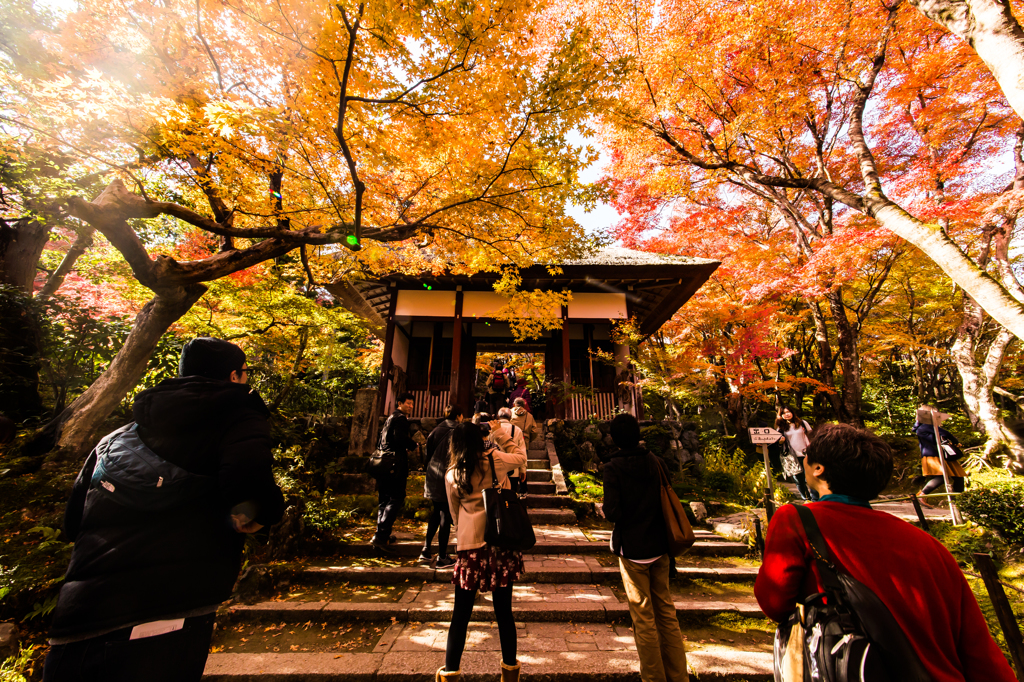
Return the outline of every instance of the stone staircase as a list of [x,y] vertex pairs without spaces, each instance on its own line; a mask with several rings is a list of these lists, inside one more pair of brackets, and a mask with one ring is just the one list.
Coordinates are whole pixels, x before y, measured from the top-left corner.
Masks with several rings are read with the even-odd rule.
[[542,436],[528,443],[527,480],[527,495],[526,502],[531,520],[535,525],[546,524],[571,524],[576,522],[576,514],[570,507],[570,499],[559,468],[556,477],[557,455],[552,441]]
[[[429,682],[442,663],[454,596],[450,569],[437,569],[417,563],[422,537],[404,537],[383,560],[367,542],[352,542],[336,560],[278,570],[275,596],[261,603],[229,605],[221,610],[204,680],[211,682]],[[539,542],[524,558],[526,573],[515,587],[513,605],[519,630],[518,647],[524,680],[555,682],[635,682],[641,678],[627,607],[616,559],[608,552],[609,531],[578,527],[550,440],[530,443],[528,503]],[[698,529],[696,545],[677,561],[679,577],[673,584],[673,594],[687,648],[690,671],[701,680],[772,680],[772,640],[751,592],[757,564],[747,557],[747,546]],[[497,680],[500,648],[488,594],[478,596],[462,666],[466,681]]]

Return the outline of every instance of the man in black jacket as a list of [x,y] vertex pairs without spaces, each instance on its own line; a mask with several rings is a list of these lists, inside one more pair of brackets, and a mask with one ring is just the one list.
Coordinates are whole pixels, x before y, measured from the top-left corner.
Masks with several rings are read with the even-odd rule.
[[688,677],[684,647],[669,583],[669,567],[670,559],[666,525],[661,505],[661,461],[640,444],[640,428],[636,418],[628,414],[619,414],[611,422],[611,436],[619,451],[603,466],[605,518],[614,523],[610,549],[618,557],[632,622],[643,682],[687,682]]
[[82,681],[125,682],[200,681],[211,641],[216,607],[230,595],[241,564],[244,535],[276,523],[283,514],[283,497],[273,478],[268,409],[260,396],[247,386],[248,369],[244,352],[232,343],[212,338],[197,338],[184,345],[178,376],[137,395],[133,410],[139,439],[158,457],[199,480],[210,482],[201,495],[184,498],[165,510],[131,508],[113,500],[114,486],[101,476],[94,487],[95,450],[76,481],[65,517],[65,529],[75,545],[52,621],[49,652],[44,667],[44,682]]
[[377,487],[379,503],[376,533],[371,540],[371,544],[386,550],[388,545],[396,541],[391,531],[404,504],[408,474],[408,451],[417,449],[418,445],[411,437],[408,417],[413,413],[415,403],[414,394],[406,392],[398,395],[396,401],[396,410],[387,420],[381,433],[379,450],[394,453],[396,460],[394,472],[377,477]]
[[446,413],[446,418],[431,431],[426,442],[426,454],[428,458],[425,467],[424,497],[432,502],[433,507],[428,522],[424,544],[419,559],[425,562],[430,562],[432,541],[436,533],[438,538],[438,555],[435,568],[445,568],[453,566],[456,560],[448,555],[448,544],[452,522],[444,477],[449,463],[449,449],[452,431],[464,419],[462,407],[448,406]]

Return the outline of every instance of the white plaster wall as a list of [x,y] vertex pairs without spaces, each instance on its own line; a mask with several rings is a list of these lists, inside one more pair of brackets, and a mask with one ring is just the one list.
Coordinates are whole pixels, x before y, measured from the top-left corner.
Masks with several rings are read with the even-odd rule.
[[611,293],[573,293],[568,305],[568,318],[601,319],[625,319],[627,315],[626,298],[625,294]]

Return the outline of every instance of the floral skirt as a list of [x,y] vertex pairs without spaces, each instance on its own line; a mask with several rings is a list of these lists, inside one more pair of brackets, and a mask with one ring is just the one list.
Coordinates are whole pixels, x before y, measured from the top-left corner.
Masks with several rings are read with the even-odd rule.
[[498,588],[509,587],[520,578],[524,571],[523,552],[486,546],[476,549],[457,552],[457,558],[453,573],[453,584],[462,589],[486,592]]

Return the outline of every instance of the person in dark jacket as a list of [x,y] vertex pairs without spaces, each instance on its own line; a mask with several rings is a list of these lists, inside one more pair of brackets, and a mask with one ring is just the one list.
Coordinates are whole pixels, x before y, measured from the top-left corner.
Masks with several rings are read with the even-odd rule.
[[614,525],[611,540],[611,551],[618,557],[633,626],[643,682],[683,682],[688,680],[685,651],[669,584],[670,558],[666,526],[660,502],[661,486],[660,460],[640,445],[640,427],[636,418],[628,414],[619,414],[611,422],[611,436],[619,451],[603,466],[604,490],[604,514]]
[[244,534],[278,522],[283,512],[283,497],[273,478],[268,409],[260,396],[247,386],[248,369],[244,352],[232,343],[212,338],[195,338],[182,349],[179,375],[139,394],[133,405],[137,437],[158,457],[210,485],[162,510],[141,510],[118,503],[112,497],[114,486],[101,476],[96,486],[92,477],[98,451],[93,452],[76,481],[65,516],[65,530],[75,545],[53,617],[44,674],[45,682],[80,680],[168,682],[200,681],[211,641],[216,608],[230,595],[240,568]]
[[432,558],[431,545],[436,532],[438,539],[438,555],[435,568],[444,568],[454,566],[456,560],[448,555],[448,544],[452,523],[452,519],[444,479],[449,463],[449,449],[452,431],[464,418],[462,408],[455,406],[449,406],[444,420],[433,429],[427,439],[426,447],[428,460],[425,469],[424,497],[432,502],[433,508],[428,522],[424,546],[420,555],[421,560],[429,562]]
[[[963,492],[966,473],[956,458],[950,460],[936,443],[933,422],[933,414],[940,424],[950,417],[926,405],[918,407],[913,431],[918,439],[922,457],[922,475],[927,481],[917,496],[929,495],[944,486],[943,463],[945,464],[952,488],[952,492],[957,493]],[[952,444],[958,448],[960,444],[956,437],[944,428],[938,426],[941,442]],[[929,506],[934,504],[921,497],[920,502]]]
[[396,411],[387,419],[381,434],[379,447],[382,451],[394,453],[396,457],[396,465],[393,473],[380,476],[376,480],[379,504],[376,531],[370,543],[381,549],[387,550],[387,546],[395,542],[396,538],[392,533],[393,526],[404,505],[408,475],[408,454],[410,450],[416,450],[418,445],[411,437],[411,430],[408,418],[413,412],[415,404],[414,394],[406,392],[398,395],[396,399]]

